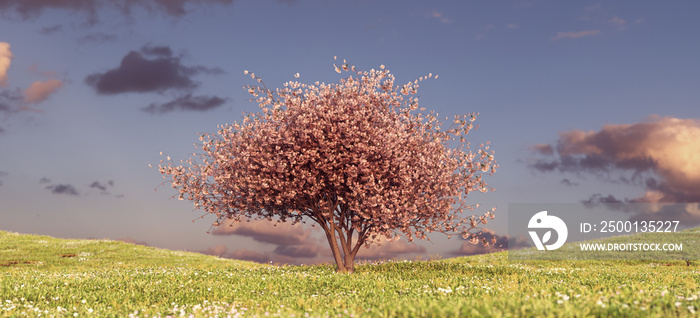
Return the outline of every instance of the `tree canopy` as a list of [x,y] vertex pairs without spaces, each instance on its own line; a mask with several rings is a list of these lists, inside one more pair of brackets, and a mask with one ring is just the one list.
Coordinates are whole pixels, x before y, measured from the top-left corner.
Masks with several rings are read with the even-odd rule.
[[353,272],[355,256],[362,245],[368,246],[382,239],[426,239],[429,232],[440,232],[450,235],[457,234],[476,243],[489,244],[480,240],[476,229],[494,216],[492,210],[481,215],[464,216],[479,205],[467,203],[467,195],[473,191],[487,192],[491,189],[482,176],[493,174],[498,167],[488,144],[472,149],[465,137],[473,127],[477,114],[457,115],[446,124],[440,121],[437,114],[419,107],[416,95],[419,82],[433,77],[431,73],[407,84],[396,85],[394,76],[382,65],[378,70],[360,71],[345,63],[334,68],[338,73],[347,72],[351,75],[333,84],[288,81],[282,88],[268,89],[259,77],[246,71],[259,84],[246,86],[261,109],[258,113],[246,114],[242,121],[220,126],[218,132],[201,134],[198,154],[178,164],[168,159],[159,166],[160,171],[178,192],[178,199],[192,201],[195,207],[217,216],[213,226],[219,226],[226,220],[266,219],[293,223],[311,221],[323,229],[340,272]]

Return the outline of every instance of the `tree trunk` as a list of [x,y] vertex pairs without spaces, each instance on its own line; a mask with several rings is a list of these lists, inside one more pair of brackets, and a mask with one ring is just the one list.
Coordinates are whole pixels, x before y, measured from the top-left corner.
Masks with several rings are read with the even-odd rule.
[[354,259],[355,255],[353,254],[349,254],[351,255],[345,255],[344,261],[344,265],[346,272],[351,273],[355,272],[354,271]]
[[[331,221],[328,223],[319,223],[324,231],[326,235],[330,247],[337,266],[336,268],[336,272],[341,273],[354,273],[354,259],[357,251],[364,240],[361,235],[356,243],[359,246],[352,247],[352,230],[348,233],[344,233]],[[343,234],[347,234],[348,238],[344,240]]]
[[341,255],[337,240],[335,236],[335,232],[331,229],[323,227],[326,233],[327,239],[329,243],[331,250],[337,266],[336,271],[341,273],[348,272],[345,265],[344,259]]

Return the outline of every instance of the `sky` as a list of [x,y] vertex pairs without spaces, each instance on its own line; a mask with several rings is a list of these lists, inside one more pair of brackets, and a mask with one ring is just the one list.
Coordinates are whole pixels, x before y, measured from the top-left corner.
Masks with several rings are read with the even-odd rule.
[[[440,76],[420,83],[420,106],[447,116],[477,112],[479,128],[468,136],[474,145],[489,141],[501,168],[486,180],[495,192],[470,194],[470,200],[487,209],[496,206],[496,218],[486,226],[500,237],[506,234],[509,202],[603,202],[686,203],[683,209],[650,211],[658,218],[674,217],[688,226],[700,226],[700,61],[700,26],[698,2],[669,3],[658,1],[482,1],[128,0],[32,0],[0,0],[0,230],[72,238],[117,239],[139,244],[261,262],[304,264],[333,261],[320,229],[255,222],[211,229],[212,219],[193,209],[192,203],[170,199],[176,191],[166,185],[157,168],[161,151],[176,159],[186,159],[201,132],[216,132],[217,126],[242,119],[244,113],[258,111],[244,87],[254,83],[244,70],[255,72],[270,87],[279,87],[288,80],[334,82],[347,75],[333,70],[334,55],[365,71],[385,64],[401,84],[431,73]],[[459,239],[433,234],[430,241],[409,243],[404,240],[359,252],[360,259],[452,257],[490,251]]]

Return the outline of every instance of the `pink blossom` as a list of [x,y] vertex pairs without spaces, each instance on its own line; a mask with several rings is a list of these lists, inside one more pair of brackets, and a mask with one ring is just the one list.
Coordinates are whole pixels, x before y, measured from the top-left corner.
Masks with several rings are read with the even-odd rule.
[[[361,246],[375,244],[384,239],[426,239],[429,232],[440,232],[449,235],[458,234],[474,243],[490,244],[470,232],[494,217],[491,210],[480,217],[463,218],[462,214],[476,207],[467,203],[469,192],[492,190],[483,179],[484,174],[493,174],[498,166],[488,145],[472,150],[464,137],[470,130],[477,114],[460,115],[448,124],[439,121],[437,114],[418,107],[418,98],[403,96],[417,94],[417,81],[396,86],[394,76],[382,65],[379,70],[359,71],[345,62],[339,67],[334,65],[336,72],[346,71],[352,75],[333,84],[317,83],[309,85],[292,81],[275,90],[254,86],[249,87],[249,93],[262,95],[256,100],[262,111],[244,117],[242,121],[220,126],[218,132],[201,134],[199,148],[201,152],[178,165],[168,159],[158,169],[178,193],[176,197],[193,201],[196,208],[215,215],[214,227],[229,219],[277,219],[283,222],[312,221],[324,231],[340,272],[353,272],[355,256]],[[251,71],[251,78],[262,83]]]

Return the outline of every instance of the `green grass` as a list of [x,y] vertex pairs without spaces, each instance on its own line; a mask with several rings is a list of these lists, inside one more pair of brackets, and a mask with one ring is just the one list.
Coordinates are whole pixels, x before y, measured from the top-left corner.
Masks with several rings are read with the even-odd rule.
[[25,235],[0,231],[0,316],[66,316],[123,317],[131,315],[140,317],[191,316],[304,316],[431,317],[495,316],[515,317],[650,316],[697,316],[700,312],[700,266],[682,261],[509,261],[506,252],[433,261],[396,261],[359,265],[353,275],[336,274],[332,265],[304,266],[275,266],[223,259],[192,253],[164,250],[112,241],[56,239],[44,236]]

